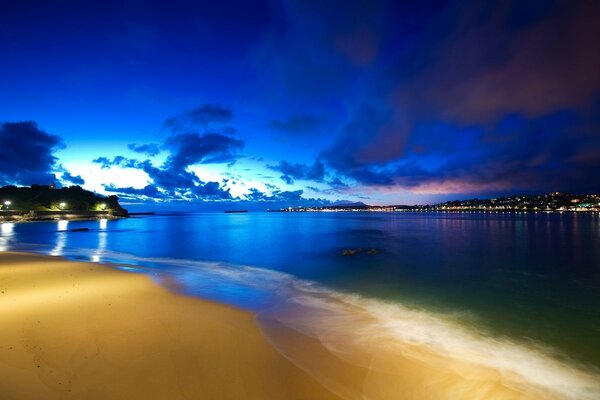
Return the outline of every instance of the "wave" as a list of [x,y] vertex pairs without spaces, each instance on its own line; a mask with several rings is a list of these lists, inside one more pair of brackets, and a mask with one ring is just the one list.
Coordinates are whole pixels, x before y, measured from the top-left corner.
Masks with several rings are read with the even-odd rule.
[[[472,326],[466,326],[453,317],[351,294],[346,294],[297,281],[295,290],[287,293],[287,305],[271,312],[266,318],[266,326],[273,321],[309,337],[315,338],[333,354],[351,364],[368,369],[371,374],[387,374],[399,379],[407,372],[393,368],[399,359],[401,367],[417,369],[429,365],[427,386],[424,391],[421,383],[411,386],[410,382],[404,382],[404,393],[411,398],[435,398],[444,393],[443,398],[512,398],[506,392],[512,392],[515,398],[542,398],[597,399],[600,395],[600,374],[594,368],[564,362],[552,356],[552,352],[540,346],[526,345],[504,338],[494,338]],[[285,335],[274,334],[274,345],[318,379],[324,371],[315,371],[307,355],[289,348]],[[392,398],[380,394],[383,385],[379,381],[376,393],[353,393],[338,388],[338,392],[348,398]],[[335,382],[326,377],[322,383],[335,386]],[[508,391],[489,387],[499,385]],[[381,382],[381,377],[373,376]]]
[[[546,398],[591,399],[600,398],[600,373],[594,368],[559,359],[552,350],[530,344],[520,343],[507,338],[497,338],[455,317],[426,310],[334,290],[314,282],[300,279],[285,273],[251,266],[173,258],[145,257],[105,250],[62,248],[61,255],[68,258],[107,262],[124,270],[150,273],[159,283],[183,292],[248,307],[247,298],[268,298],[267,302],[249,302],[264,332],[278,351],[327,387],[344,398],[353,399],[397,398],[398,393],[404,393],[403,398],[438,398],[442,392],[444,398],[511,398],[510,393],[516,398]],[[2,250],[19,250],[53,255],[53,247],[19,244],[5,240],[1,244]],[[325,349],[329,362],[315,362],[314,341]],[[360,371],[355,374],[341,374],[333,366]]]

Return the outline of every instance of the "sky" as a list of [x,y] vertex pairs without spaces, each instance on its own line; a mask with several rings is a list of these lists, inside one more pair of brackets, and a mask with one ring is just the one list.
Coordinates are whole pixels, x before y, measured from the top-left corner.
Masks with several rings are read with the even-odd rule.
[[562,191],[576,193],[600,193],[600,21],[599,0],[433,1],[112,1],[0,1],[0,185],[58,184],[63,186],[78,185],[102,194],[115,194],[130,208],[268,208],[360,202],[371,204],[429,204],[455,199]]

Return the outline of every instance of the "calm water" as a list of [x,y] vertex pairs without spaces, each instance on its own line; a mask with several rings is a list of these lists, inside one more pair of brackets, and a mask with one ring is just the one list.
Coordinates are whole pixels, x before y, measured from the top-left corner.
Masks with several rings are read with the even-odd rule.
[[[282,289],[294,286],[293,282],[322,286],[337,292],[358,294],[367,299],[376,299],[452,318],[484,335],[542,348],[555,358],[594,370],[600,366],[600,216],[596,214],[408,213],[390,214],[368,213],[258,213],[238,214],[203,213],[199,214],[156,216],[109,221],[2,223],[0,250],[25,250],[95,261],[108,261],[147,268],[134,269],[185,292],[257,311],[265,310],[290,293]],[[360,249],[354,256],[343,255],[344,249]],[[63,232],[75,228],[89,228],[88,232]]]

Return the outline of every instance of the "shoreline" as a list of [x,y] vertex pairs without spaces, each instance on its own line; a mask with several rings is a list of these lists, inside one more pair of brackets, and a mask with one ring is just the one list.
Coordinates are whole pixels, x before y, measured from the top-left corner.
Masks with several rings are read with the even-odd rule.
[[69,221],[90,221],[106,219],[107,220],[114,220],[118,219],[129,218],[129,215],[117,215],[107,212],[87,212],[47,211],[45,212],[36,212],[33,214],[25,212],[14,212],[7,214],[3,211],[0,215],[0,223],[9,222],[9,223],[26,222],[42,222],[66,220]]
[[222,399],[287,398],[339,399],[274,350],[262,334],[252,314],[224,305],[172,293],[156,284],[146,275],[125,272],[100,264],[68,261],[61,258],[22,253],[4,253],[0,254],[0,377],[0,398],[5,399],[163,399],[218,398]]
[[[116,264],[70,261],[63,258],[24,253],[0,253],[0,324],[11,328],[0,330],[0,373],[10,385],[0,384],[0,397],[4,399],[71,398],[109,399],[116,398],[194,398],[327,399],[454,399],[471,398],[535,399],[592,398],[585,395],[562,395],[516,373],[512,370],[467,356],[478,346],[489,345],[475,338],[463,337],[466,353],[455,354],[431,345],[426,338],[397,340],[383,331],[366,304],[353,304],[346,299],[342,308],[278,307],[259,315],[227,305],[181,294],[167,282],[160,284],[148,274],[125,272]],[[587,376],[571,375],[571,383],[587,382]],[[433,324],[432,329],[444,330],[449,327]],[[403,328],[410,337],[410,324]],[[553,370],[560,375],[569,371]]]

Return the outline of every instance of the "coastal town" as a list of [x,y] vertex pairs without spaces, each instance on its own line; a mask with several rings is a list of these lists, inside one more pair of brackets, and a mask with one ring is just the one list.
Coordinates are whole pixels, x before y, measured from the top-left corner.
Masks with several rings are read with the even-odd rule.
[[281,209],[280,212],[596,212],[600,212],[600,194],[575,195],[561,192],[553,192],[543,195],[518,195],[486,199],[455,200],[433,205],[392,205],[386,206],[368,205],[361,203],[356,203],[344,205],[335,205],[319,207],[301,207]]

